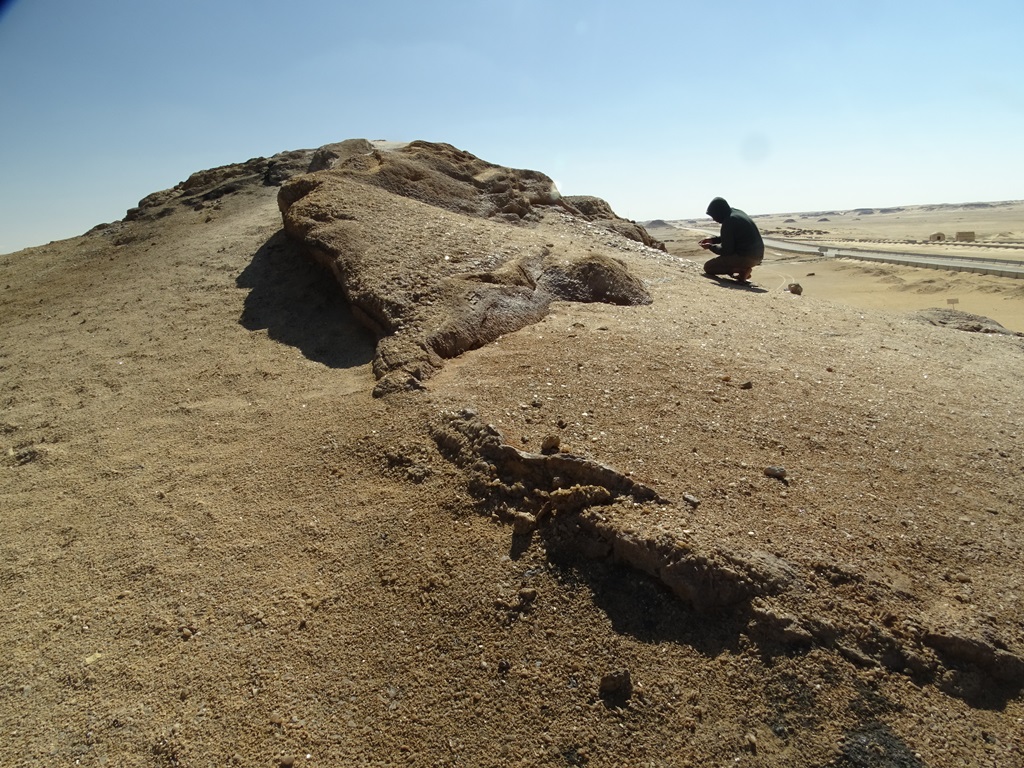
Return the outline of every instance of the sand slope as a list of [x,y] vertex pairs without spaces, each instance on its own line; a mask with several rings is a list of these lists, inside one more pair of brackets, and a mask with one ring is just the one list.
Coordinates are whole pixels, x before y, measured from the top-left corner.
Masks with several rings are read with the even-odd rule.
[[[378,340],[356,323],[334,276],[314,265],[282,231],[273,161],[263,161],[235,185],[217,173],[151,202],[136,218],[77,238],[0,257],[1,513],[6,534],[0,544],[2,765],[826,765],[1013,765],[1021,763],[1024,524],[1024,347],[1021,338],[940,328],[900,312],[849,307],[817,296],[813,281],[802,297],[781,290],[768,275],[797,265],[766,264],[761,292],[720,286],[701,277],[696,243],[670,243],[670,254],[647,248],[566,211],[538,206],[536,220],[509,222],[493,242],[436,238],[449,257],[513,256],[536,242],[620,260],[654,298],[642,307],[553,300],[544,319],[449,360],[417,389],[373,398]],[[516,484],[495,461],[461,461],[437,435],[469,411],[530,458],[557,435],[561,455],[597,463],[658,494],[655,501],[603,493],[599,480]],[[388,206],[383,198],[376,227],[400,209],[395,231],[474,231],[481,219],[433,206]],[[704,606],[699,597],[715,590],[738,598]],[[764,471],[785,467],[784,482]]]

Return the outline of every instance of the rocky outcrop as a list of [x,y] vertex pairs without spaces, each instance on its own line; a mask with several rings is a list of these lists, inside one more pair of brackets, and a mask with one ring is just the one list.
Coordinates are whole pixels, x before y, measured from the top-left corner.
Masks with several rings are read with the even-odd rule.
[[929,324],[968,332],[987,333],[1020,336],[1024,337],[1024,333],[1011,331],[990,318],[956,310],[941,308],[929,308],[914,313],[915,317]]
[[307,172],[314,153],[310,150],[298,150],[276,154],[269,158],[259,157],[240,163],[227,165],[194,173],[185,180],[172,188],[152,193],[141,200],[138,205],[127,212],[125,220],[132,221],[149,218],[158,218],[173,212],[173,206],[178,205],[200,209],[226,195],[234,193],[250,186],[278,186],[294,176]]
[[[449,145],[415,142],[385,150],[361,139],[323,146],[312,154],[309,165],[313,172],[290,179],[281,189],[278,198],[286,233],[334,275],[357,316],[380,337],[372,371],[378,379],[375,395],[418,388],[443,365],[443,361],[544,318],[553,299],[638,305],[652,302],[646,287],[617,259],[603,252],[549,242],[548,235],[529,233],[549,212],[589,219],[574,205],[564,202],[550,178],[538,172],[499,167]],[[587,209],[600,214],[601,226],[640,242],[654,242],[639,225],[617,219],[604,201],[589,197]]]
[[561,519],[556,535],[568,541],[592,558],[609,558],[628,565],[659,580],[678,597],[698,611],[706,611],[742,605],[756,597],[776,594],[786,589],[796,576],[796,570],[782,559],[763,551],[735,552],[722,549],[706,549],[687,539],[665,534],[653,536],[623,526],[612,517],[596,509],[588,509],[572,519]]
[[[481,421],[471,409],[457,413],[444,413],[431,424],[431,434],[442,455],[468,472],[471,488],[477,495],[499,505],[535,513],[540,517],[555,510],[578,509],[616,499],[627,498],[639,503],[650,502],[666,503],[654,490],[600,463],[566,453],[535,454],[519,450],[507,444],[497,429]],[[566,503],[570,498],[576,499],[580,504]]]
[[563,198],[566,203],[574,208],[587,220],[597,224],[650,247],[665,251],[666,247],[663,243],[650,236],[645,227],[633,221],[624,219],[615,214],[610,205],[601,198],[590,196],[568,196]]
[[465,471],[470,492],[480,500],[484,510],[512,524],[519,535],[542,531],[550,547],[571,550],[586,558],[619,562],[649,575],[698,612],[727,611],[745,620],[744,633],[769,651],[800,652],[814,647],[829,649],[856,666],[902,672],[920,681],[937,682],[949,693],[970,700],[991,685],[1014,697],[1024,685],[1024,658],[985,629],[931,626],[921,618],[908,615],[901,620],[878,624],[841,609],[845,600],[828,597],[837,588],[854,584],[870,603],[890,602],[892,597],[881,594],[883,588],[848,570],[824,564],[806,571],[774,554],[759,550],[740,551],[696,542],[684,532],[650,531],[631,523],[633,507],[656,505],[671,519],[673,505],[653,489],[598,462],[558,451],[538,454],[521,451],[506,443],[498,430],[482,421],[473,410],[440,414],[429,427],[440,454]]
[[592,253],[580,258],[561,258],[554,256],[547,259],[538,277],[538,284],[559,299],[581,302],[601,302],[629,306],[647,304],[652,300],[642,281],[632,275],[621,261],[604,255]]
[[766,552],[735,553],[722,550],[705,551],[693,543],[667,535],[652,538],[619,525],[608,510],[616,504],[670,504],[653,489],[595,461],[565,453],[537,454],[521,451],[505,443],[499,431],[479,420],[474,412],[466,410],[458,414],[444,413],[432,423],[431,433],[442,454],[467,472],[470,490],[491,509],[521,527],[548,526],[557,538],[593,558],[612,558],[651,575],[697,609],[706,610],[739,604],[756,596],[779,593],[794,579],[795,571],[786,562]]

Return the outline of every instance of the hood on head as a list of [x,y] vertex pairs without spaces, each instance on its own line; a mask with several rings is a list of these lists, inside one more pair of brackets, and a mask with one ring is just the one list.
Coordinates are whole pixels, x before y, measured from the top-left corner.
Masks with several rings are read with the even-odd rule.
[[731,213],[731,207],[723,197],[715,197],[710,203],[707,209],[706,214],[719,223],[723,222]]

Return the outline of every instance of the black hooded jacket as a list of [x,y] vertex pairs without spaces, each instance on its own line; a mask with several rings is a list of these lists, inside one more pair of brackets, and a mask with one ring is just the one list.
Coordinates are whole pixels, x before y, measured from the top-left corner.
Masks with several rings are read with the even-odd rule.
[[716,196],[709,205],[706,213],[721,225],[720,236],[714,238],[710,250],[717,255],[728,257],[736,257],[746,263],[753,265],[760,264],[763,258],[764,246],[761,235],[756,225],[746,213],[729,205],[725,199]]

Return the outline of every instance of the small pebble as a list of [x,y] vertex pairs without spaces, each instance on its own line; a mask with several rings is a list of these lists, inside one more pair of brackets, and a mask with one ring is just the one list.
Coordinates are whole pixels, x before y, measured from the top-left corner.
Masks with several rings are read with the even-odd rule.
[[769,466],[765,468],[764,473],[766,476],[778,479],[785,479],[787,475],[787,472],[785,468],[780,466]]
[[543,438],[541,446],[541,453],[546,455],[556,453],[559,451],[560,445],[560,438],[558,435],[550,434]]
[[599,689],[600,693],[603,697],[608,697],[619,698],[623,700],[628,700],[633,694],[633,686],[630,673],[628,669],[621,669],[603,675],[601,680]]

